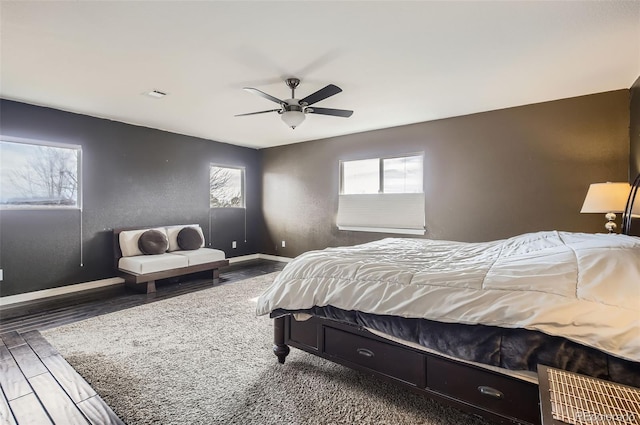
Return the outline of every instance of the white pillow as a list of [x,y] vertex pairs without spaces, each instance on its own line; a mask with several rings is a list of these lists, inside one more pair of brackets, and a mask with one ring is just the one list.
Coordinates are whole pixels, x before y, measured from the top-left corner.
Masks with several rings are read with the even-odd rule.
[[202,241],[201,247],[205,247],[205,240],[203,232],[201,228],[197,223],[192,225],[185,225],[171,226],[166,228],[169,244],[168,252],[180,250],[181,249],[178,244],[177,240],[178,234],[183,227],[194,227],[199,232],[203,242]]
[[138,245],[139,239],[142,234],[148,230],[156,230],[162,233],[167,234],[165,228],[156,228],[152,229],[142,229],[138,230],[124,231],[120,232],[119,237],[119,243],[122,254],[123,257],[127,257],[141,255],[145,254],[140,250]]

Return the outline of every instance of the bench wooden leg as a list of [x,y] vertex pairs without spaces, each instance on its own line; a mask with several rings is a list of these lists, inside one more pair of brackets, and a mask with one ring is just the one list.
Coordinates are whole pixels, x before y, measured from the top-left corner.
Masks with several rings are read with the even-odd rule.
[[213,269],[213,285],[217,285],[219,282],[219,278],[220,272],[219,274],[219,269]]
[[156,292],[156,288],[155,281],[148,281],[146,285],[146,292],[147,294]]
[[146,282],[139,283],[129,282],[125,282],[126,286],[130,288],[131,288],[137,292],[147,293],[148,294],[152,294],[156,292],[156,288],[155,281],[150,281]]

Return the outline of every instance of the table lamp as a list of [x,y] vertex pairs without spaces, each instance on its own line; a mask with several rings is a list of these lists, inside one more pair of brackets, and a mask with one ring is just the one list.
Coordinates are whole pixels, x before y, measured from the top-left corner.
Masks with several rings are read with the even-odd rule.
[[617,227],[615,221],[616,217],[616,213],[620,213],[624,211],[631,188],[630,184],[626,182],[622,183],[616,182],[608,182],[604,183],[595,183],[590,185],[580,213],[604,213],[607,220],[605,227],[609,233],[614,233]]

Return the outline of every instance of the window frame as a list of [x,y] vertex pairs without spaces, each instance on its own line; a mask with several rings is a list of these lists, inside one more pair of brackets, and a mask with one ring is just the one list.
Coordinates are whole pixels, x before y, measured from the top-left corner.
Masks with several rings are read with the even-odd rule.
[[362,158],[345,160],[343,159],[339,160],[339,195],[346,195],[344,192],[344,163],[356,161],[377,159],[379,164],[378,177],[378,194],[388,193],[392,192],[384,192],[384,160],[414,157],[421,157],[422,163],[422,190],[419,192],[400,192],[403,193],[424,193],[424,152],[415,152],[406,154],[385,156]]
[[0,135],[0,143],[4,142],[18,144],[22,144],[37,147],[41,146],[46,147],[59,148],[72,150],[76,152],[76,162],[77,176],[76,201],[74,205],[69,205],[53,204],[49,205],[27,204],[8,204],[0,203],[0,210],[78,210],[82,211],[83,207],[83,153],[82,146],[78,144],[73,144],[49,141],[45,140],[16,137],[12,136]]
[[[399,234],[420,235],[425,235],[425,226],[424,159],[424,152],[417,152],[407,154],[383,156],[371,158],[340,160],[338,206],[336,217],[337,230],[350,231]],[[385,171],[384,164],[385,160],[394,159],[411,158],[420,157],[421,163],[420,192],[384,192],[385,184],[384,175]],[[378,160],[378,193],[344,193],[345,182],[344,167],[345,163],[352,161],[367,160]]]
[[241,209],[246,209],[246,167],[242,166],[238,166],[222,164],[218,163],[209,163],[209,175],[211,180],[211,171],[213,167],[235,170],[240,170],[240,181],[241,199],[242,201],[240,206],[211,206],[211,181],[210,179],[209,192],[209,208],[212,209],[224,208]]

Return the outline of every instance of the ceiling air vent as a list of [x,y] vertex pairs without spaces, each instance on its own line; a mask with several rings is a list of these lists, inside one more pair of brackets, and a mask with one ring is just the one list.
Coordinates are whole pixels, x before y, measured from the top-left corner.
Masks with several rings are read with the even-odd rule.
[[158,99],[163,97],[167,95],[167,94],[168,93],[157,90],[153,90],[151,91],[146,93],[149,97],[158,98]]

